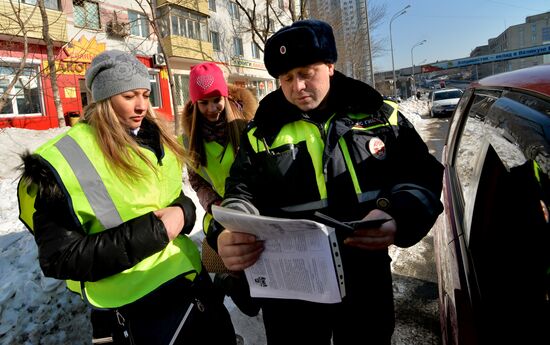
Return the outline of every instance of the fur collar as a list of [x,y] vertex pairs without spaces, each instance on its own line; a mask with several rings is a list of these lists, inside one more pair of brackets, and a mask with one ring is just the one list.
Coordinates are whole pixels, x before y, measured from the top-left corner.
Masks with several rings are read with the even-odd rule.
[[[258,106],[258,102],[255,96],[249,90],[232,84],[228,84],[229,98],[232,102],[236,103],[249,118],[252,118],[254,115]],[[182,118],[185,118],[191,116],[192,108],[192,102],[189,100],[184,107],[182,114]]]
[[20,155],[22,162],[19,168],[22,172],[21,179],[37,185],[39,194],[50,199],[58,199],[64,197],[52,169],[46,161],[38,155],[31,154],[28,150]]
[[228,84],[229,94],[229,98],[238,104],[242,107],[244,113],[248,115],[250,118],[254,116],[258,106],[258,102],[256,98],[250,90],[231,84]]
[[[367,84],[355,79],[350,78],[335,70],[335,73],[330,82],[331,83],[327,101],[327,107],[333,113],[341,114],[358,112],[365,113],[374,113],[378,111],[383,103],[383,99],[380,93]],[[270,136],[276,134],[282,126],[288,123],[299,120],[304,118],[305,114],[298,108],[287,101],[281,89],[280,88],[265,97],[260,103],[254,122],[257,127],[256,136]]]

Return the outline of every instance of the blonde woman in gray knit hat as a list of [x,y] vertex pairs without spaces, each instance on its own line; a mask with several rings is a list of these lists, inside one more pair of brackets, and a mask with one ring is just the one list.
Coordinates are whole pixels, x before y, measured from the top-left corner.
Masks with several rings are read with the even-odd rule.
[[81,295],[83,301],[91,307],[95,338],[112,337],[115,344],[193,344],[201,342],[220,344],[235,344],[235,333],[228,313],[223,304],[223,295],[215,294],[210,277],[202,267],[197,247],[187,236],[195,224],[195,205],[182,193],[182,168],[187,159],[181,147],[153,111],[149,102],[150,86],[148,69],[130,53],[111,49],[94,58],[86,74],[86,84],[95,100],[85,110],[82,120],[64,134],[23,156],[24,170],[18,189],[20,218],[35,235],[41,268],[46,276],[66,280],[69,289]]

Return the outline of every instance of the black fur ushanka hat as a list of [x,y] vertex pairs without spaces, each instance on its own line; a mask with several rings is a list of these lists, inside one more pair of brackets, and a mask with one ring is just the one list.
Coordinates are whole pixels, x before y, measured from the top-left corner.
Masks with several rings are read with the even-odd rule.
[[337,59],[337,51],[333,31],[330,25],[322,21],[316,20],[304,20],[294,22],[292,25],[283,27],[268,39],[265,45],[264,54],[264,61],[266,68],[270,75],[276,78],[294,68],[304,66],[318,62],[335,63]]

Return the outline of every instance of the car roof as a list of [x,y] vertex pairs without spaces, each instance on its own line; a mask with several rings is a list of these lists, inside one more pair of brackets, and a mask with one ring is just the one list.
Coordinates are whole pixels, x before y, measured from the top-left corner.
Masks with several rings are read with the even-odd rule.
[[472,87],[492,87],[521,89],[542,94],[550,97],[550,64],[545,65],[540,65],[495,75],[484,78],[476,82],[472,83]]
[[442,88],[444,89],[439,89],[433,90],[433,93],[438,93],[452,91],[461,91],[462,93],[462,90],[457,88]]

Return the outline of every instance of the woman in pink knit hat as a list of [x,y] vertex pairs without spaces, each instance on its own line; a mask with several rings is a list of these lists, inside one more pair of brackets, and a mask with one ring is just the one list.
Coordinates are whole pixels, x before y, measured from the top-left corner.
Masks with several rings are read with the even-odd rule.
[[[191,186],[196,192],[200,203],[206,212],[203,222],[203,229],[206,234],[212,220],[211,205],[220,203],[224,195],[225,187],[225,181],[238,149],[241,134],[257,109],[258,103],[253,94],[247,89],[226,83],[222,70],[215,63],[206,62],[191,67],[189,86],[190,101],[185,105],[182,116],[182,124],[185,149],[193,161],[187,168]],[[244,277],[235,276],[231,273],[217,273],[214,282],[218,285],[230,296],[241,311],[250,316],[256,316],[259,310],[249,296],[248,286]],[[206,260],[204,265],[209,268]]]

